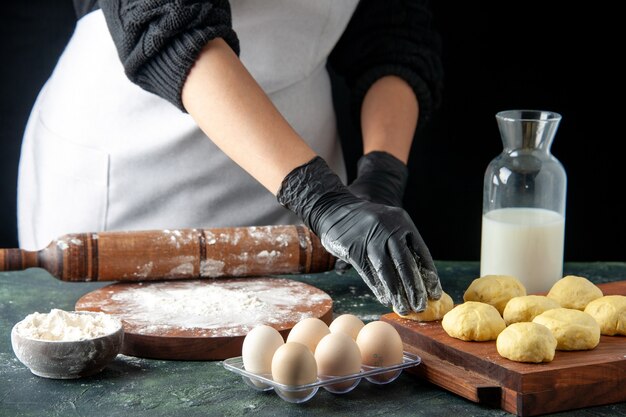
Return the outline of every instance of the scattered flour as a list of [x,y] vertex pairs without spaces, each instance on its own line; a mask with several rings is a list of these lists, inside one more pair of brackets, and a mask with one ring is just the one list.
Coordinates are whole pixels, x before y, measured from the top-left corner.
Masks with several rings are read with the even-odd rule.
[[232,336],[244,334],[259,324],[297,322],[312,315],[313,308],[331,299],[325,292],[311,293],[310,287],[294,281],[280,280],[270,280],[281,284],[268,285],[269,280],[234,280],[229,282],[193,281],[143,283],[127,290],[111,295],[109,302],[99,304],[98,308],[107,313],[116,316],[125,322],[126,330],[143,334],[158,333],[165,333],[169,330],[192,329],[199,335],[210,336]]
[[120,328],[121,324],[119,321],[103,313],[84,313],[68,312],[57,309],[53,309],[48,313],[40,313],[36,312],[29,315],[17,325],[16,330],[20,336],[33,339],[53,341],[76,341],[90,339],[100,337],[114,332]]

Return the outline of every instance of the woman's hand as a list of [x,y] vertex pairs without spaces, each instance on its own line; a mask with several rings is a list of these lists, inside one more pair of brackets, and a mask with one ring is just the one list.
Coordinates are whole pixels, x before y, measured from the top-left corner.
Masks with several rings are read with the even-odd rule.
[[[402,207],[402,202],[406,185],[408,178],[408,168],[404,163],[389,153],[380,151],[374,151],[360,157],[357,166],[357,177],[348,187],[353,194],[368,201],[395,207]],[[335,264],[335,270],[341,274],[350,269],[350,264],[339,259]]]
[[398,207],[402,207],[402,202],[408,178],[408,168],[404,163],[389,153],[380,151],[374,151],[362,156],[359,160],[357,166],[357,177],[348,187],[350,191],[358,197],[373,202],[390,206]]
[[382,304],[391,307],[400,314],[407,314],[410,310],[421,311],[426,307],[427,298],[438,299],[441,295],[441,286],[432,258],[418,231],[407,213],[401,208],[374,203],[358,197],[349,191],[321,158],[317,157],[311,161],[293,170],[284,180],[278,194],[279,202],[299,215],[320,238],[325,248],[336,257],[351,264],[357,271]]

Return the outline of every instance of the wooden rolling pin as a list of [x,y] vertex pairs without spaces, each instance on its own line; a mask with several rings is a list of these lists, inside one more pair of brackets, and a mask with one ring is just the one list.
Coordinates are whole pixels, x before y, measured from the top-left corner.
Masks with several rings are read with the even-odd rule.
[[21,270],[33,267],[43,268],[55,277],[64,281],[132,281],[257,276],[272,274],[314,273],[330,270],[334,265],[335,259],[322,246],[317,236],[304,226],[276,226],[140,231],[69,234],[55,239],[45,248],[38,251],[27,251],[19,249],[0,249],[0,271]]

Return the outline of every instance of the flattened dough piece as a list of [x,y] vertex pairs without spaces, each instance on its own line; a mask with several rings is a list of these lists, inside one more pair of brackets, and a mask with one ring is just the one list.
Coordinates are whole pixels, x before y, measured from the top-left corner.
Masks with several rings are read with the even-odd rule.
[[602,290],[586,278],[572,275],[567,275],[555,283],[547,294],[548,297],[553,299],[559,303],[561,307],[575,309],[583,311],[588,303],[603,296]]
[[469,301],[455,307],[443,316],[442,322],[442,326],[448,335],[452,337],[467,341],[484,341],[495,340],[500,333],[506,326],[504,321],[495,307],[489,304],[479,302]]
[[505,275],[486,275],[474,280],[467,289],[464,295],[464,301],[474,301],[486,303],[495,307],[502,316],[505,307],[509,300],[514,297],[527,295],[526,290],[522,283],[516,277]]
[[445,314],[453,308],[454,303],[451,297],[443,291],[440,300],[433,300],[429,299],[425,310],[421,312],[411,312],[407,315],[399,315],[400,317],[411,320],[418,321],[430,321],[441,320]]
[[573,351],[576,350],[587,350],[595,348],[598,344],[600,340],[600,326],[592,316],[580,310],[564,308],[558,308],[549,310],[539,315],[533,319],[534,323],[542,324],[551,330],[557,341],[557,350]]
[[626,336],[626,296],[620,295],[608,295],[594,300],[587,304],[584,312],[592,316],[600,326],[601,334],[609,336],[620,335]]
[[548,310],[561,307],[558,302],[545,296],[533,295],[526,295],[512,298],[506,305],[503,313],[503,317],[507,326],[513,323],[524,322],[530,322],[538,315]]
[[512,324],[502,331],[497,338],[496,343],[497,350],[500,355],[510,360],[521,362],[529,362],[533,363],[548,362],[552,361],[555,355],[555,351],[557,346],[557,341],[550,329],[543,325],[537,323],[527,322],[521,322]]

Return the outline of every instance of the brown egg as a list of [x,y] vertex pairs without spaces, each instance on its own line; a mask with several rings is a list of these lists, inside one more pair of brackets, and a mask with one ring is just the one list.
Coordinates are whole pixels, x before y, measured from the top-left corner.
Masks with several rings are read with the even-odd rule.
[[[244,338],[242,349],[242,357],[244,368],[248,371],[267,377],[271,372],[272,357],[277,349],[284,344],[283,336],[274,328],[268,325],[259,325],[250,331]],[[252,383],[261,388],[267,387],[267,385],[257,380],[251,379]]]
[[[340,332],[338,333],[331,333],[323,337],[318,344],[315,353],[315,357],[318,369],[318,375],[322,378],[332,376],[343,376],[358,373],[361,369],[361,353],[359,348],[355,341],[347,334]],[[357,383],[356,379],[328,385],[323,387],[331,392],[341,391],[350,388]]]
[[329,326],[330,333],[342,332],[348,334],[355,341],[360,331],[364,326],[364,323],[357,316],[350,314],[342,314],[334,319]]
[[[356,342],[361,352],[362,361],[363,365],[378,367],[384,367],[403,363],[403,344],[400,336],[396,329],[390,324],[382,321],[374,321],[365,325],[358,335]],[[397,371],[393,371],[373,376],[372,378],[380,382],[385,382],[397,376]]]
[[318,343],[321,338],[330,333],[328,325],[320,319],[312,317],[299,321],[291,330],[287,338],[287,342],[298,342],[307,346],[313,354]]
[[[301,343],[288,341],[277,349],[274,354],[272,359],[271,370],[273,380],[284,385],[303,385],[313,383],[317,381],[317,367],[315,358],[313,354],[306,345]],[[307,397],[313,389],[297,391],[288,391],[276,389],[285,397],[295,399]]]

